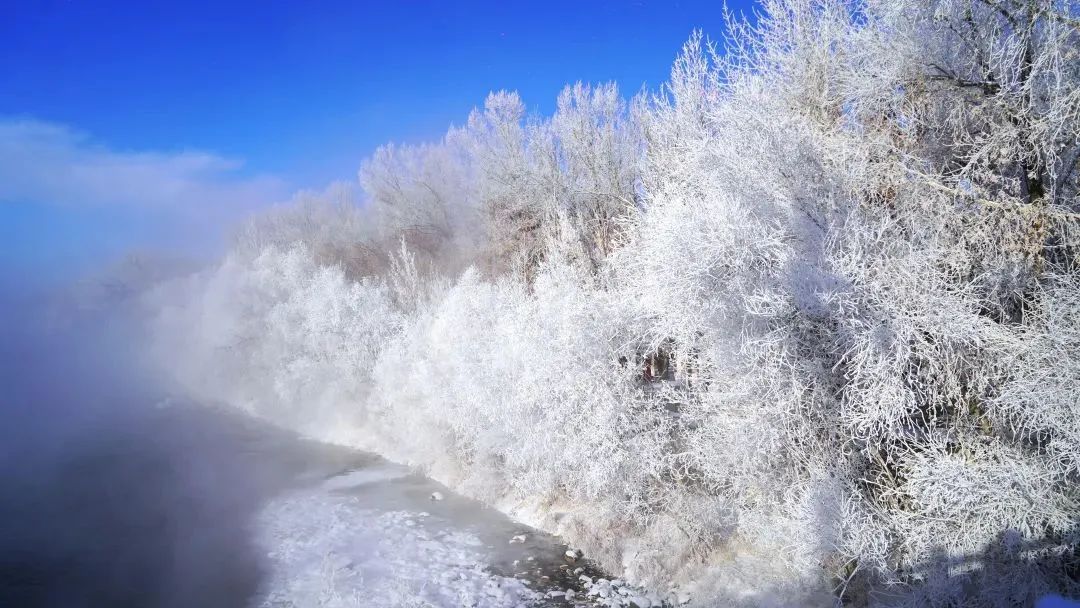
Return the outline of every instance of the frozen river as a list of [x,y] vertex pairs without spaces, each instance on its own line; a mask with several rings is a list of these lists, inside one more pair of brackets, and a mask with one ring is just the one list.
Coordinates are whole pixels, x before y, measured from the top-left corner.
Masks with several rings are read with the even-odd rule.
[[[368,454],[306,441],[226,411],[162,401],[141,414],[104,422],[91,433],[86,425],[43,450],[23,445],[21,456],[8,444],[0,565],[2,605],[43,606],[447,606],[492,607],[594,604],[605,599],[596,594],[590,599],[584,582],[601,577],[583,561],[570,562],[559,540],[514,522],[498,512],[456,495],[416,472]],[[615,587],[607,601],[633,596]]]
[[202,412],[217,417],[216,428],[229,428],[229,444],[240,447],[240,456],[262,488],[263,499],[251,516],[251,540],[259,559],[261,580],[251,604],[276,607],[334,606],[479,607],[621,604],[612,600],[636,598],[629,588],[590,595],[588,581],[601,580],[603,575],[585,562],[566,558],[568,547],[553,537],[513,521],[497,511],[460,496],[416,472],[373,455],[302,440],[250,420],[220,412]]

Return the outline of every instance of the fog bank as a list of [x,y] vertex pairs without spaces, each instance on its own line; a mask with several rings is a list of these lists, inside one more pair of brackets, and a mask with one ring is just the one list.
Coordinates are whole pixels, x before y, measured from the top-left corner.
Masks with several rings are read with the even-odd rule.
[[47,302],[9,294],[3,300],[0,335],[0,455],[0,604],[20,607],[119,606],[242,606],[258,592],[262,568],[249,535],[249,522],[268,487],[252,474],[255,462],[243,455],[230,426],[208,412],[179,405],[164,409],[163,395],[140,363],[142,342],[127,309],[100,311],[58,324]]

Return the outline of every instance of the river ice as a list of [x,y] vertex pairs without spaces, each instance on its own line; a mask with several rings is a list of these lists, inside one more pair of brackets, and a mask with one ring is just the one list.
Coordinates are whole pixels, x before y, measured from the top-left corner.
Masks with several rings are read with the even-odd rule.
[[[497,511],[457,495],[405,467],[364,456],[356,468],[305,483],[273,498],[255,519],[257,544],[265,551],[269,566],[262,606],[276,608],[309,606],[413,608],[442,607],[494,608],[553,605],[630,605],[649,606],[653,602],[627,586],[611,586],[599,571],[581,562],[570,565],[564,558],[568,548],[553,537],[514,522]],[[593,580],[604,581],[590,597]]]

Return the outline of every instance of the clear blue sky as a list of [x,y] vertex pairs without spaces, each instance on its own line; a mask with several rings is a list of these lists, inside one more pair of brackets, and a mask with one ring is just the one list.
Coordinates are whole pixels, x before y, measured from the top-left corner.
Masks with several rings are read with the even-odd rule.
[[[722,27],[722,3],[717,1],[535,2],[272,2],[113,2],[106,0],[19,0],[0,10],[0,178],[17,186],[0,187],[0,236],[7,243],[4,270],[21,264],[57,266],[166,237],[159,224],[182,195],[192,199],[190,206],[244,205],[302,187],[320,187],[335,179],[354,179],[360,160],[386,141],[416,141],[438,137],[450,123],[460,123],[491,89],[517,89],[533,111],[550,112],[557,91],[567,82],[616,80],[627,94],[662,83],[681,44],[695,27],[718,37]],[[123,195],[112,201],[108,183],[122,183]],[[176,181],[167,193],[149,192],[158,183]],[[732,8],[745,11],[748,3],[729,2]]]

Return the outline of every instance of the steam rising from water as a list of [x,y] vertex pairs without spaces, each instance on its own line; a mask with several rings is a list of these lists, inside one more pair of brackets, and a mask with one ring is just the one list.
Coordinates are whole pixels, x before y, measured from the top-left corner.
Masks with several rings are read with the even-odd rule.
[[248,530],[261,496],[273,486],[264,468],[260,474],[254,454],[239,443],[233,429],[192,408],[149,408],[161,397],[138,365],[139,340],[117,315],[97,315],[60,331],[41,323],[40,307],[17,306],[5,297],[0,332],[0,556],[0,606],[241,606],[259,591],[262,568]]

